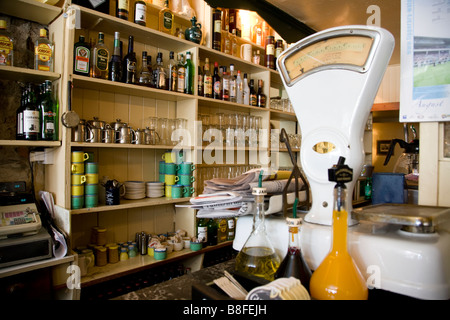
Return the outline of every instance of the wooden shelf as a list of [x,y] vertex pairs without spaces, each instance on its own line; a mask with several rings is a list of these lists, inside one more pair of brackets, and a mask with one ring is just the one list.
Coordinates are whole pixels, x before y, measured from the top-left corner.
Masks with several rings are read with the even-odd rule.
[[74,255],[70,255],[60,258],[53,258],[36,261],[30,262],[8,267],[0,268],[0,278],[3,278],[11,276],[22,273],[49,267],[56,266],[61,264],[73,262],[74,260]]
[[73,215],[93,213],[111,211],[127,209],[146,207],[153,206],[173,204],[179,203],[188,202],[190,198],[171,198],[161,197],[159,198],[145,198],[137,200],[133,200],[121,199],[119,205],[101,205],[96,207],[90,208],[85,208],[68,210],[72,216]]
[[199,96],[195,96],[198,100],[199,107],[206,107],[213,108],[215,113],[220,112],[216,109],[224,109],[232,111],[238,111],[242,112],[243,110],[254,111],[268,112],[269,110],[268,108],[264,108],[241,104],[235,102],[231,102],[217,99],[209,98]]
[[[175,148],[175,147],[179,148],[181,146],[175,145],[156,145],[134,144],[111,143],[101,143],[79,142],[71,142],[71,147],[90,148],[108,148],[131,149],[146,149],[167,150],[171,150]],[[193,149],[193,146],[182,146],[183,149]]]
[[174,251],[168,254],[166,259],[162,260],[157,260],[150,256],[146,255],[139,255],[124,261],[120,261],[113,264],[108,264],[102,267],[95,266],[90,269],[88,275],[81,277],[81,288],[110,280],[141,271],[184,259],[186,259],[203,254],[207,252],[231,245],[233,241],[227,241],[214,246],[209,246],[198,251],[193,251],[189,249],[184,249],[180,251]]
[[1,12],[5,14],[27,20],[33,21],[41,24],[48,25],[57,17],[62,13],[62,9],[58,7],[39,2],[35,0],[0,0],[0,4]]
[[391,102],[387,103],[379,103],[373,104],[371,112],[372,111],[390,111],[399,110],[400,102]]
[[130,84],[119,82],[115,82],[107,80],[77,75],[72,75],[73,85],[78,88],[97,90],[127,95],[134,95],[163,100],[172,101],[180,101],[194,99],[194,95],[187,94],[171,91]]
[[61,141],[38,141],[18,140],[0,140],[0,145],[3,146],[18,146],[39,147],[57,147],[61,146]]
[[44,80],[49,80],[53,81],[58,79],[62,76],[59,73],[40,71],[37,70],[10,66],[0,66],[0,78],[5,79],[18,81],[25,82],[31,82],[38,83],[46,81]]
[[271,120],[282,120],[293,121],[297,121],[297,117],[295,113],[287,112],[279,110],[274,109],[270,109],[270,116]]

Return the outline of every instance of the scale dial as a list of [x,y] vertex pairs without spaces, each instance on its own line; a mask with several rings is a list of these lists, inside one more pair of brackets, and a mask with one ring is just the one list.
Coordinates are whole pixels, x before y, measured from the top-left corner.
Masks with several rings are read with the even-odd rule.
[[355,34],[353,35],[329,36],[301,47],[286,56],[282,58],[282,72],[287,84],[291,85],[302,77],[325,68],[333,68],[348,69],[360,72],[365,72],[370,59],[372,49],[374,46],[374,36]]

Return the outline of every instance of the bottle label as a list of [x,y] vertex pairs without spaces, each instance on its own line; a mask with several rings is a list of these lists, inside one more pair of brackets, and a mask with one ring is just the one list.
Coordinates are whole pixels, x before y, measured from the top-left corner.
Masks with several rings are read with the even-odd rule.
[[13,48],[13,44],[10,38],[6,36],[0,36],[0,65],[10,65],[12,61],[9,61],[9,54],[12,52]]
[[222,27],[222,21],[220,20],[215,20],[214,23],[214,32],[221,33]]
[[135,21],[137,22],[141,22],[146,23],[146,9],[147,9],[145,4],[136,4],[135,13]]
[[184,93],[185,85],[185,68],[183,67],[179,67],[178,72],[177,89],[178,92],[180,92]]
[[132,61],[128,61],[127,64],[127,71],[131,73],[134,73],[136,68],[136,62]]
[[214,81],[214,85],[213,89],[215,94],[220,95],[221,91],[220,93],[221,89],[220,91],[221,84],[220,86],[220,81],[216,81],[215,83]]
[[23,127],[24,133],[39,133],[39,111],[29,110],[24,110],[23,113]]
[[35,53],[38,58],[38,60],[47,63],[45,62],[49,62],[52,56],[52,49],[50,45],[43,43],[42,43],[35,47]]
[[198,239],[202,242],[207,242],[207,229],[209,228],[205,227],[198,227],[198,236],[197,234]]
[[129,0],[118,0],[118,8],[119,10],[123,10],[128,11],[129,7]]
[[230,97],[232,98],[236,98],[237,92],[236,81],[232,80],[231,82],[230,80]]
[[105,71],[108,70],[109,54],[108,50],[101,48],[103,49],[98,49],[97,54],[96,64],[97,68],[101,71]]
[[268,44],[266,47],[266,55],[274,55],[275,51],[275,49],[274,44]]
[[90,51],[87,47],[80,46],[76,48],[75,57],[75,71],[78,72],[85,73],[89,73],[89,67]]
[[170,30],[172,29],[173,17],[171,13],[169,12],[165,12],[163,15],[163,22],[164,28]]
[[204,81],[204,93],[207,94],[212,94],[212,77],[210,76],[205,76]]

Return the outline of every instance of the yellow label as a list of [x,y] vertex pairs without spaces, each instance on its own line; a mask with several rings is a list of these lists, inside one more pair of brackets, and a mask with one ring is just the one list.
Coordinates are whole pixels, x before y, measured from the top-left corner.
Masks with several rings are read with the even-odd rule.
[[52,50],[50,46],[46,44],[39,44],[35,49],[35,53],[39,60],[44,62],[48,62],[51,59],[52,55]]
[[5,36],[0,36],[0,51],[4,52],[7,54],[9,54],[10,51],[13,50],[13,43],[12,43],[10,38]]

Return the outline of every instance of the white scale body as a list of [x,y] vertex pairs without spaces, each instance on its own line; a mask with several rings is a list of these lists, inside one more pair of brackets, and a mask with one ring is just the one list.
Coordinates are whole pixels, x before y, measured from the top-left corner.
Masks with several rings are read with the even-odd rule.
[[[349,214],[352,211],[352,191],[362,168],[364,159],[363,138],[364,129],[380,84],[390,59],[395,43],[393,36],[382,28],[363,26],[344,26],[321,31],[301,40],[283,52],[277,60],[277,66],[301,128],[302,138],[300,157],[301,166],[309,182],[313,204],[303,219],[300,238],[302,252],[310,268],[315,271],[330,250],[332,236],[331,232],[334,183],[328,181],[328,169],[337,163],[340,156],[345,157],[345,163],[354,170],[353,181],[347,184],[347,200]],[[432,234],[417,234],[401,231],[399,225],[355,221],[349,216],[349,226],[348,243],[350,252],[368,283],[377,288],[421,299],[450,299],[450,227],[448,222]],[[277,253],[284,257],[287,251],[288,231],[284,217],[267,216],[266,225]],[[234,248],[239,251],[250,233],[252,222],[250,215],[238,219]],[[312,148],[320,142],[330,142],[335,148],[327,153],[318,153]]]

